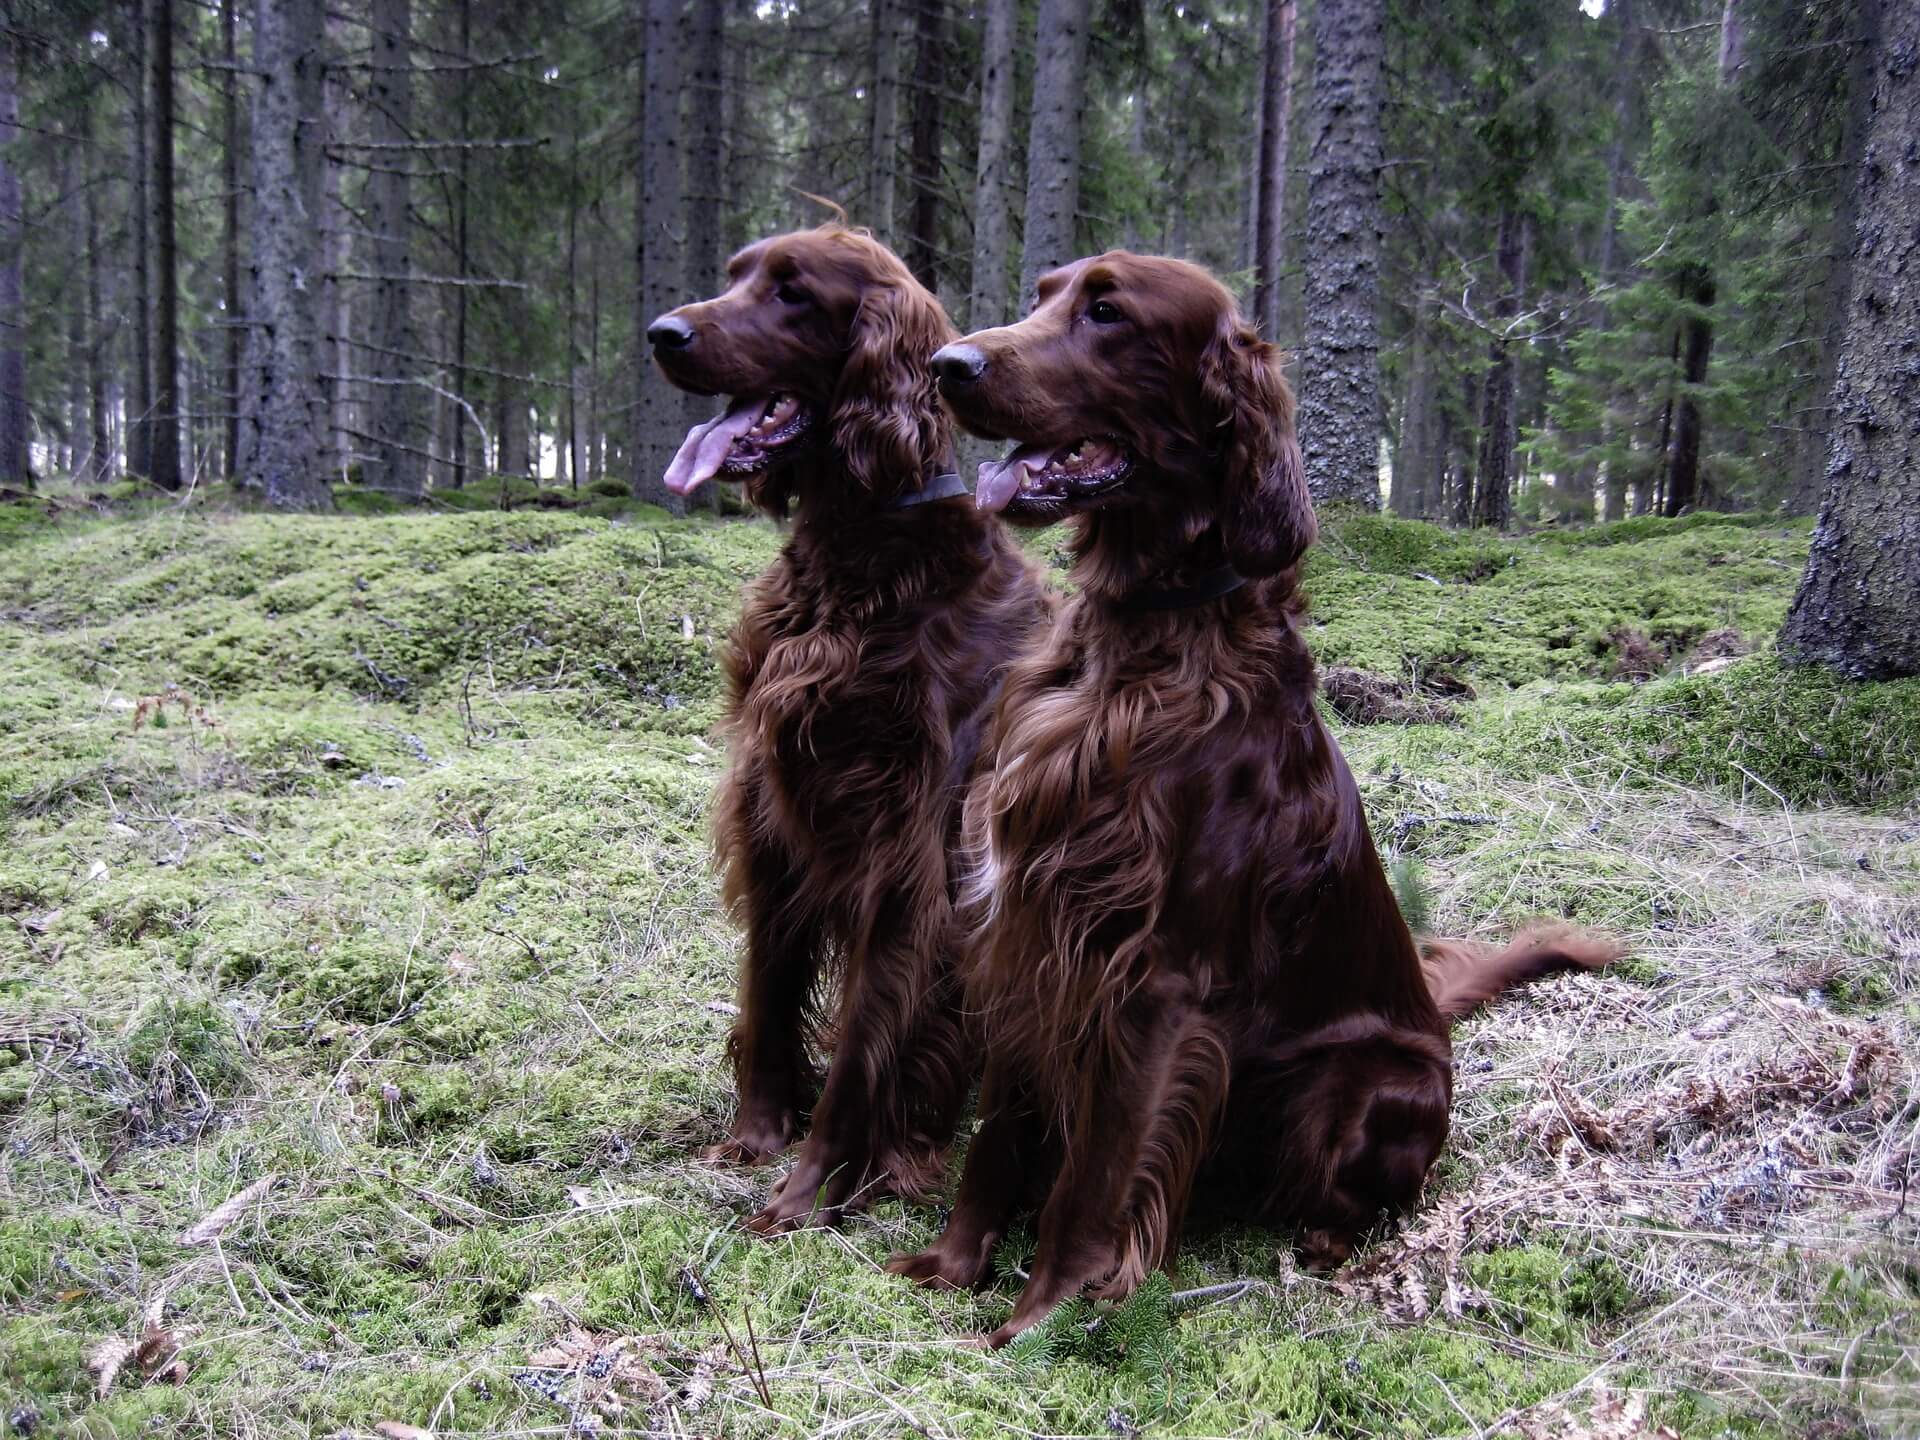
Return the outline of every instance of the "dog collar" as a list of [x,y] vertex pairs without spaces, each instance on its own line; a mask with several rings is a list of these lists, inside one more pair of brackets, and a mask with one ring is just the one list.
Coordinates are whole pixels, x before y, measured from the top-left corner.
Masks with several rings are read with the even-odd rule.
[[902,494],[891,502],[890,508],[902,509],[934,501],[965,495],[970,493],[963,479],[957,472],[945,471],[928,477],[919,490]]
[[1204,572],[1186,586],[1145,588],[1132,591],[1118,598],[1115,603],[1119,609],[1137,612],[1166,611],[1192,607],[1224,597],[1248,582],[1231,564],[1224,563],[1211,570]]

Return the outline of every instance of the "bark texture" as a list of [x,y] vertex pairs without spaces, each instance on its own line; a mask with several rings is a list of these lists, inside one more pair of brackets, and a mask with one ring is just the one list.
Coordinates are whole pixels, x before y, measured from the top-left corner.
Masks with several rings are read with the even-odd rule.
[[153,120],[150,142],[150,226],[154,249],[153,300],[153,410],[150,431],[150,478],[160,487],[172,491],[181,487],[181,396],[178,329],[179,295],[175,214],[174,135],[174,21],[172,0],[147,0],[151,23],[149,38],[149,81]]
[[368,223],[372,234],[367,248],[371,285],[367,330],[370,335],[368,405],[369,454],[363,462],[363,480],[369,487],[412,498],[426,493],[429,434],[427,392],[418,382],[417,347],[412,319],[410,188],[411,152],[397,148],[412,141],[411,0],[374,0],[372,11],[371,133],[381,164],[367,178]]
[[1040,0],[1036,36],[1036,63],[1028,155],[1024,253],[1019,304],[1030,303],[1038,276],[1078,256],[1075,242],[1082,114],[1089,39],[1089,0]]
[[1278,337],[1280,324],[1280,271],[1284,256],[1285,209],[1297,14],[1295,0],[1267,0],[1266,13],[1255,229],[1253,309],[1262,335],[1271,342]]
[[237,0],[221,0],[222,54],[227,68],[222,78],[223,185],[222,228],[222,290],[225,360],[223,394],[219,408],[224,414],[223,474],[231,482],[238,476],[240,378],[244,339],[244,306],[240,292],[240,119],[237,38]]
[[26,323],[22,267],[23,218],[21,185],[12,157],[19,139],[17,41],[9,31],[0,26],[0,484],[23,488],[30,484],[25,352]]
[[1887,0],[1882,13],[1882,42],[1875,57],[1872,109],[1866,148],[1856,181],[1858,224],[1853,251],[1853,291],[1832,401],[1827,467],[1828,484],[1807,570],[1781,635],[1781,653],[1796,661],[1825,663],[1856,679],[1880,679],[1920,674],[1920,443],[1920,2]]
[[[1791,515],[1815,512],[1825,491],[1830,412],[1825,403],[1833,394],[1852,290],[1852,244],[1858,220],[1858,186],[1846,186],[1832,218],[1835,258],[1822,291],[1822,311],[1827,319],[1821,338],[1818,391],[1822,404],[1806,416],[1795,450],[1795,480],[1784,507]],[[1873,62],[1878,51],[1882,13],[1882,0],[1854,0],[1856,15],[1854,45],[1848,68],[1848,102],[1840,149],[1841,161],[1857,165],[1866,143],[1873,92]]]
[[889,245],[893,243],[896,202],[897,155],[899,138],[899,76],[901,60],[901,0],[871,0],[870,17],[871,106],[869,116],[868,198],[868,224],[876,238]]
[[1490,342],[1481,429],[1482,440],[1473,501],[1472,517],[1474,525],[1503,530],[1510,520],[1517,427],[1513,341],[1504,331],[1518,314],[1526,283],[1530,227],[1526,216],[1509,207],[1501,212],[1497,244],[1497,263],[1503,287],[1493,314],[1504,330]]
[[1306,246],[1305,342],[1300,378],[1299,432],[1309,490],[1317,501],[1344,500],[1379,508],[1379,413],[1377,301],[1381,231],[1380,171],[1381,165],[1380,109],[1384,27],[1383,0],[1320,0],[1314,22],[1313,130],[1310,157]]
[[937,259],[940,200],[941,103],[939,86],[944,67],[946,16],[945,0],[918,0],[915,12],[915,52],[910,130],[910,183],[909,221],[903,258],[915,275],[929,290],[938,291]]
[[636,310],[633,495],[682,514],[685,502],[666,489],[662,477],[686,430],[687,409],[681,393],[668,384],[652,364],[645,332],[652,319],[681,302],[683,285],[681,242],[685,224],[680,129],[679,5],[676,0],[638,0],[644,13],[645,49],[641,126],[641,172],[637,189],[636,262],[640,302]]
[[325,402],[316,371],[318,217],[322,151],[318,126],[323,68],[320,0],[257,0],[253,60],[261,76],[253,124],[254,223],[252,229],[248,346],[244,377],[241,480],[275,506],[326,510],[332,503],[318,443]]
[[148,79],[150,0],[136,0],[130,8],[130,108],[132,164],[132,208],[129,241],[131,251],[132,313],[126,318],[133,359],[126,445],[127,469],[143,478],[151,474],[153,387],[151,345],[152,298],[151,287],[151,235]]
[[1009,224],[1007,193],[1010,177],[1012,123],[1014,103],[1014,40],[1017,0],[986,0],[980,87],[981,106],[974,207],[974,244],[967,328],[974,330],[998,326],[1007,319],[1007,269]]

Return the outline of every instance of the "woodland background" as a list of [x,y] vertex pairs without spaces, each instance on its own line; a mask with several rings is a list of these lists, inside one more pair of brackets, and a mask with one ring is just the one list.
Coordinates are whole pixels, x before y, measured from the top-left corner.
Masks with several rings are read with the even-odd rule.
[[[697,412],[650,374],[638,334],[652,314],[717,287],[725,255],[756,236],[822,219],[824,196],[900,250],[965,330],[1013,316],[1045,264],[1114,245],[1192,256],[1241,287],[1268,336],[1305,354],[1295,384],[1349,378],[1363,417],[1343,453],[1383,455],[1391,506],[1404,515],[1488,525],[1708,509],[1814,511],[1825,487],[1827,407],[1846,318],[1851,242],[1880,7],[1841,0],[1426,0],[1149,4],[1139,0],[719,0],[259,0],[13,0],[0,61],[0,204],[11,231],[1,249],[0,484],[138,474],[168,489],[227,477],[281,505],[325,506],[329,479],[412,497],[505,473],[570,488],[616,482],[664,505],[662,463]],[[1343,250],[1350,214],[1310,215],[1309,172],[1354,161],[1378,172],[1380,211]],[[1330,351],[1307,331],[1314,285],[1357,292],[1379,350]],[[1352,85],[1352,121],[1315,154],[1315,80]],[[1377,504],[1371,471],[1350,460],[1330,488]]]
[[[1920,1429],[1920,211],[1920,0],[1331,0],[1155,5],[1139,0],[437,0],[0,0],[0,1436],[696,1437],[1519,1436],[1527,1440],[1902,1440]],[[966,327],[1016,314],[1039,267],[1114,243],[1189,255],[1218,269],[1293,360],[1309,483],[1329,505],[1301,572],[1323,702],[1412,926],[1491,939],[1545,916],[1619,937],[1619,965],[1527,986],[1455,1028],[1454,1130],[1418,1209],[1330,1278],[1302,1274],[1285,1233],[1196,1221],[1173,1268],[1119,1308],[1078,1301],[997,1355],[963,1343],[1006,1317],[1033,1235],[1013,1232],[980,1294],[920,1292],[881,1268],[937,1233],[939,1210],[885,1199],[833,1231],[748,1235],[773,1174],[700,1163],[734,1104],[725,1052],[740,945],[708,863],[728,632],[784,535],[767,517],[666,513],[657,477],[696,409],[655,378],[636,340],[651,315],[714,286],[732,246],[825,215],[823,196],[896,245]],[[1044,529],[1020,542],[1066,584],[1067,535]]]

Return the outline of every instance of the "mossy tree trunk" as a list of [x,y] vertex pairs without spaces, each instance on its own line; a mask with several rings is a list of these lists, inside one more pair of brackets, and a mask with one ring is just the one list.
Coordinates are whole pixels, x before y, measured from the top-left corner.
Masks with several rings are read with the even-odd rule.
[[1796,661],[1825,663],[1856,679],[1878,679],[1920,674],[1920,216],[1920,28],[1920,0],[1889,0],[1884,9],[1882,42],[1875,57],[1872,115],[1856,180],[1857,225],[1849,319],[1832,397],[1827,466],[1828,484],[1807,570],[1781,635],[1781,651]]

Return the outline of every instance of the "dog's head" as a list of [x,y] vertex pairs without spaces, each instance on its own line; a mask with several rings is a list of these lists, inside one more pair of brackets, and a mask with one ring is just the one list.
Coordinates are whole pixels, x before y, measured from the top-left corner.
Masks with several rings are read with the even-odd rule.
[[1315,524],[1293,426],[1294,403],[1277,352],[1242,319],[1232,295],[1206,271],[1185,261],[1115,251],[1074,262],[1040,278],[1037,308],[1017,324],[976,333],[944,347],[932,359],[941,394],[966,428],[984,437],[1016,442],[1007,459],[982,465],[975,500],[1017,522],[1043,524],[1073,513],[1132,508],[1150,533],[1190,540],[1217,525],[1227,559],[1246,576],[1270,575],[1294,563],[1315,537]]
[[935,394],[928,359],[954,332],[938,302],[893,253],[862,232],[831,225],[761,240],[730,259],[727,290],[713,299],[682,306],[654,320],[647,332],[656,362],[669,381],[684,390],[731,397],[724,414],[691,430],[664,477],[669,488],[684,495],[715,475],[749,481],[788,461],[829,451],[855,483],[884,498],[915,489],[947,450],[951,430]]

